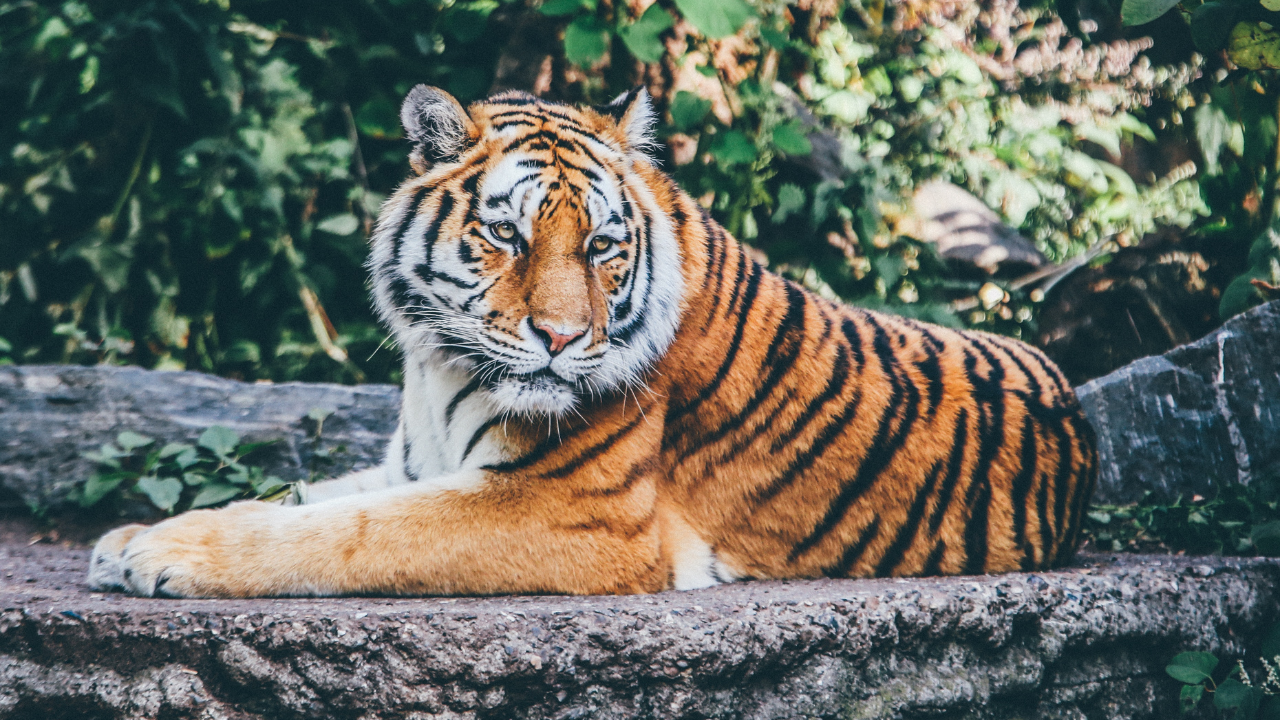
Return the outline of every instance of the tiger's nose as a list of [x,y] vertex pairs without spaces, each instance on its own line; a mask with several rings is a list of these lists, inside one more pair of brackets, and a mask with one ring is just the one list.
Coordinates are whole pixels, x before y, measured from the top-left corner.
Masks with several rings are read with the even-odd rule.
[[553,325],[544,323],[533,323],[534,331],[547,346],[549,351],[552,356],[559,354],[568,344],[584,335],[586,330],[569,330],[565,332],[558,331]]

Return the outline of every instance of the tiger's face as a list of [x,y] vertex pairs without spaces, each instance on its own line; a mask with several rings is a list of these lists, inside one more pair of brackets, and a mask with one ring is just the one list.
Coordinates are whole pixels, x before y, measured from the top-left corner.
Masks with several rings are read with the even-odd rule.
[[407,132],[416,145],[410,160],[418,175],[407,180],[383,208],[370,260],[378,309],[410,356],[441,357],[478,377],[501,409],[522,414],[569,412],[589,398],[606,396],[642,382],[645,370],[666,350],[677,328],[682,287],[679,252],[669,218],[638,170],[649,161],[642,151],[650,142],[651,109],[644,91],[629,93],[600,111],[546,103],[524,94],[506,94],[463,110],[456,100],[436,89],[419,86],[407,98],[401,115]]

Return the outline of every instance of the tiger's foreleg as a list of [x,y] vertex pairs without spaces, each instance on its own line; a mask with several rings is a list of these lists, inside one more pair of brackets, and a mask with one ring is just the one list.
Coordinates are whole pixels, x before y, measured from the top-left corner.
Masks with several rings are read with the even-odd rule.
[[622,593],[655,591],[666,587],[671,572],[660,556],[660,546],[651,508],[629,507],[630,518],[590,518],[566,511],[565,499],[547,491],[531,492],[519,482],[477,471],[458,475],[455,491],[409,485],[307,505],[286,506],[244,501],[219,510],[194,510],[148,528],[134,525],[117,529],[100,539],[91,559],[90,584],[99,590],[121,589],[143,596],[198,597],[313,596],[361,594]]

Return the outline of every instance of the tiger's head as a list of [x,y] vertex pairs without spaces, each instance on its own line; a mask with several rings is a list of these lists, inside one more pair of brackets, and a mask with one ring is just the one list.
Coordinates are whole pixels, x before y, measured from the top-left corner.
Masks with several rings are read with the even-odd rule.
[[635,89],[602,108],[582,108],[547,102],[523,93],[505,93],[464,108],[451,95],[422,84],[410,92],[401,109],[402,124],[414,146],[409,161],[415,173],[385,202],[372,242],[370,261],[376,307],[411,361],[442,357],[478,377],[502,410],[523,414],[558,414],[571,411],[590,398],[607,396],[643,382],[646,371],[667,349],[678,328],[683,287],[680,252],[668,209],[662,206],[647,178],[659,177],[645,152],[652,143],[653,112],[647,92]]

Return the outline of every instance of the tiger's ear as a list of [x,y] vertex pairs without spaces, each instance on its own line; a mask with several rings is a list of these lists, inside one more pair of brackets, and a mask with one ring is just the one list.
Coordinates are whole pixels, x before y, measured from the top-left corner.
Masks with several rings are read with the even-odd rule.
[[647,153],[656,146],[653,128],[656,122],[656,116],[649,93],[644,86],[638,86],[614,99],[609,105],[598,108],[601,112],[615,119],[627,138],[629,149],[643,153]]
[[402,106],[400,115],[407,137],[415,144],[410,156],[410,163],[416,173],[422,174],[438,163],[456,161],[467,145],[475,128],[465,109],[454,97],[443,91],[427,85],[421,84],[414,87],[408,94]]

